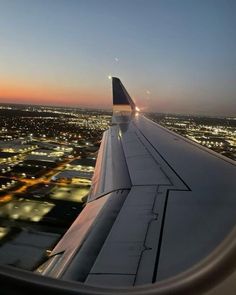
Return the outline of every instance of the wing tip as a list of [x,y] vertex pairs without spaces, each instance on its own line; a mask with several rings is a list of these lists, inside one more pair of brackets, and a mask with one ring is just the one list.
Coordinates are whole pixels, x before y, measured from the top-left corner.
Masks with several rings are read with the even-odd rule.
[[113,105],[129,105],[133,111],[134,108],[135,110],[135,104],[128,93],[121,81],[118,77],[112,77],[113,98]]

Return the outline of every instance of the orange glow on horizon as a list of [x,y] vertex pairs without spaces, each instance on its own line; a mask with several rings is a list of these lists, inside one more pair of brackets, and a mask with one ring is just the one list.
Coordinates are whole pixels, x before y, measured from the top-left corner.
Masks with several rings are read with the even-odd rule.
[[27,84],[18,82],[6,81],[1,81],[0,88],[0,102],[9,103],[35,104],[48,105],[72,105],[98,107],[109,107],[110,99],[106,93],[99,93],[96,88],[94,91],[86,89],[82,89],[59,86],[45,85],[39,85]]

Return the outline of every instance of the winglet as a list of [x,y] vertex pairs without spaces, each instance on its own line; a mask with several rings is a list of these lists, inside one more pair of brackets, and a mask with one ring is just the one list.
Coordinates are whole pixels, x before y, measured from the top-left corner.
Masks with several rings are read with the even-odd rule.
[[115,77],[112,77],[113,96],[113,109],[115,109],[121,111],[128,111],[126,110],[134,111],[136,107],[135,104],[126,90],[119,78]]

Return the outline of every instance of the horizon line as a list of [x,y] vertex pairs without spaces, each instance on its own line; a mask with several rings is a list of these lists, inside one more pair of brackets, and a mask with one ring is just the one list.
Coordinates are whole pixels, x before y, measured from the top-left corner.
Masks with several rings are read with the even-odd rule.
[[[112,108],[107,107],[97,108],[99,107],[86,106],[82,106],[70,105],[72,106],[64,105],[50,105],[52,104],[44,105],[39,104],[23,103],[14,103],[0,102],[0,105],[4,105],[25,106],[46,107],[63,108],[67,108],[69,109],[74,108],[78,109],[97,110],[101,110],[108,111],[112,112]],[[236,118],[236,116],[234,115],[212,115],[208,114],[192,113],[186,113],[168,112],[148,111],[141,111],[141,113],[147,114],[145,113],[159,114],[172,115],[183,116],[195,116],[202,117],[221,118],[228,119]]]

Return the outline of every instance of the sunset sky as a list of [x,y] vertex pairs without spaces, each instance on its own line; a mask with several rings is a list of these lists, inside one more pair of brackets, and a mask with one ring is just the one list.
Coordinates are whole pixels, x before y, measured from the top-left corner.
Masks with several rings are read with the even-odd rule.
[[111,107],[111,81],[107,79],[109,75],[118,76],[141,109],[163,112],[236,116],[236,0],[230,0],[0,0],[0,102],[80,106],[107,108]]

